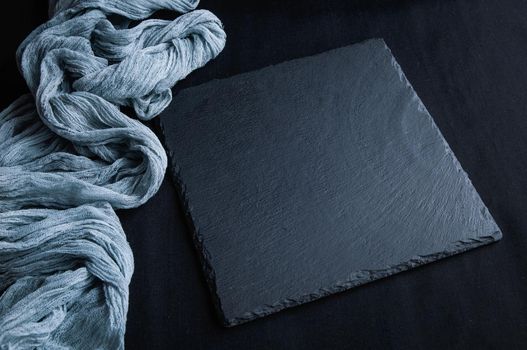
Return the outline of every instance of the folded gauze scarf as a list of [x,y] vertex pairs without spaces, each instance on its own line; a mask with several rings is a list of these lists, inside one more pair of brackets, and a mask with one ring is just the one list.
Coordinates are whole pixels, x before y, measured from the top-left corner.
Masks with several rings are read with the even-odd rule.
[[[33,31],[19,47],[17,57],[19,68],[32,94],[20,98],[0,113],[0,349],[46,348],[103,349],[123,349],[128,299],[128,287],[133,269],[133,256],[114,209],[137,207],[149,199],[158,189],[163,178],[167,162],[165,151],[156,136],[137,119],[148,120],[159,114],[171,101],[171,88],[175,83],[219,54],[225,43],[225,35],[220,21],[210,11],[195,10],[198,0],[59,0],[51,4],[51,19]],[[184,14],[171,21],[153,19],[143,20],[159,10],[172,10]],[[128,116],[119,109],[125,106],[136,115]]]

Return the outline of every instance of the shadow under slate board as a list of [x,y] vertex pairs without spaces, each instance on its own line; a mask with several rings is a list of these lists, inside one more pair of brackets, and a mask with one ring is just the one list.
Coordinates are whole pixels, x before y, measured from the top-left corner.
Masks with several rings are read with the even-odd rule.
[[425,108],[384,42],[375,39],[306,58],[298,59],[226,79],[216,80],[179,92],[161,119],[166,145],[170,154],[173,174],[194,234],[194,238],[216,306],[225,325],[231,326],[340,291],[500,239],[501,232]]

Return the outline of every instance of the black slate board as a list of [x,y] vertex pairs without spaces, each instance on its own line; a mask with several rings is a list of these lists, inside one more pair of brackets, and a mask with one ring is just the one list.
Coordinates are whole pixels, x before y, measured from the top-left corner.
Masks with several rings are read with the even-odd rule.
[[292,61],[226,79],[214,81],[179,92],[161,121],[176,180],[190,220],[205,272],[218,309],[225,325],[234,325],[450,255],[500,239],[501,233],[431,118],[382,40],[371,40],[363,43]]

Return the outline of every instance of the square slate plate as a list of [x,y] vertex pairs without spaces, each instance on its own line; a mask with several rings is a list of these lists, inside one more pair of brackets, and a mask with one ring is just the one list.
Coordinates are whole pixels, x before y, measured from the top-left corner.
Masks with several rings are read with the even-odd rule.
[[502,238],[499,229],[425,108],[382,40],[370,40],[363,43],[292,61],[184,90],[177,94],[161,120],[175,178],[194,232],[194,237],[217,308],[225,324],[234,325],[488,243]]

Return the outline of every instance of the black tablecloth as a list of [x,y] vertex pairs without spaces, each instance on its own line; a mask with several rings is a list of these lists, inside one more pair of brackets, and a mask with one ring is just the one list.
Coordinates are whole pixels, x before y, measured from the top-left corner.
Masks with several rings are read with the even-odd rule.
[[[218,58],[180,83],[176,89],[251,70],[290,59],[309,55],[375,37],[384,38],[505,235],[501,242],[407,272],[233,328],[224,329],[217,320],[173,184],[168,176],[156,196],[141,208],[118,212],[135,255],[136,267],[130,290],[131,295],[126,340],[128,349],[332,349],[365,348],[385,349],[444,348],[518,349],[527,347],[527,164],[527,1],[517,0],[312,1],[265,0],[240,2],[223,0],[205,1],[199,7],[211,10],[223,21],[228,37],[227,46]],[[46,18],[46,4],[42,1],[6,2],[1,30],[3,46],[1,61],[4,87],[1,102],[2,108],[26,89],[15,68],[14,50],[27,33]]]

